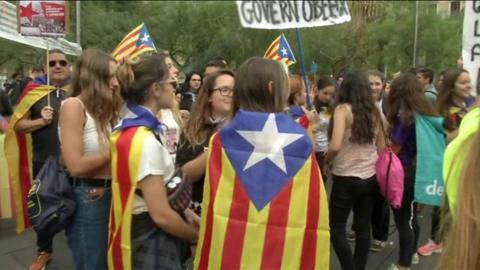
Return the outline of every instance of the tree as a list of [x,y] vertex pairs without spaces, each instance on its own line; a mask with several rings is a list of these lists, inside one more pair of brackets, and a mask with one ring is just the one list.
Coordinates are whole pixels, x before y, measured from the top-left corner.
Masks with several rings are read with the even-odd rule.
[[[235,3],[230,1],[81,1],[81,44],[83,48],[95,47],[111,53],[123,37],[142,22],[145,22],[158,49],[169,51],[173,59],[183,71],[202,70],[204,65],[209,59],[219,56],[226,58],[235,67],[251,56],[262,56],[269,45],[282,31],[241,28]],[[410,67],[412,63],[415,3],[411,1],[370,1],[349,1],[352,18],[351,22],[333,26],[301,29],[307,64],[313,61],[319,64],[319,74],[335,74],[349,68],[362,68],[383,70],[387,67],[393,73]],[[462,16],[443,19],[435,14],[435,2],[421,1],[417,53],[419,62],[437,71],[453,65],[460,54]],[[298,49],[294,30],[285,30],[284,32],[298,60]],[[0,60],[15,51],[15,46],[0,50]],[[70,29],[75,30],[75,4],[70,6],[71,21]],[[71,31],[67,38],[74,41],[75,31]],[[292,70],[300,71],[300,64],[292,65]]]

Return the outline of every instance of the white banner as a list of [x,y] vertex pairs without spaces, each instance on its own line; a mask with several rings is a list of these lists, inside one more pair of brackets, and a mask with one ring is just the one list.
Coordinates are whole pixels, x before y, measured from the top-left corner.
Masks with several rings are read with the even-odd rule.
[[236,2],[242,27],[262,29],[279,29],[298,28],[323,26],[339,24],[350,21],[351,18],[346,0],[334,0],[294,1],[290,0],[284,1],[237,1]]
[[475,0],[473,1],[465,1],[465,9],[463,31],[463,47],[462,52],[463,62],[463,66],[470,74],[471,79],[472,83],[472,94],[476,95],[480,94],[478,89],[480,83],[478,80],[480,65],[480,0]]

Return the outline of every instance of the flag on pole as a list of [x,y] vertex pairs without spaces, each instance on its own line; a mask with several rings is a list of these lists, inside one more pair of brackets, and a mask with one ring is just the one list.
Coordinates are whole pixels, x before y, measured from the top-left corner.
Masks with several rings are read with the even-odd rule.
[[288,116],[282,113],[273,114],[250,112],[240,110],[230,124],[212,136],[209,147],[199,239],[194,264],[195,269],[324,269],[329,268],[330,248],[330,240],[327,198],[320,172],[313,150],[313,146],[304,129]]
[[143,23],[129,33],[125,36],[113,52],[112,55],[117,61],[119,61],[126,57],[134,58],[143,53],[150,51],[156,51],[156,49],[152,39],[145,24]]
[[288,66],[289,66],[296,63],[296,60],[289,44],[286,38],[283,33],[273,41],[266,51],[264,57],[270,59],[279,61],[284,63]]

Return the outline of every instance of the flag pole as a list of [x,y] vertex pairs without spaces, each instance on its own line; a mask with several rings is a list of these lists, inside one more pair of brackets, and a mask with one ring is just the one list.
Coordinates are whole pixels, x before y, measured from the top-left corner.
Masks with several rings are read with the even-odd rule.
[[[46,70],[47,86],[51,85],[50,84],[49,67],[49,45],[48,38],[45,38],[46,46]],[[51,107],[50,106],[50,92],[47,96],[47,106]]]
[[303,77],[304,82],[305,86],[306,94],[307,105],[307,109],[310,110],[312,109],[312,101],[310,95],[310,88],[308,82],[307,74],[306,69],[304,57],[304,53],[301,36],[300,29],[296,27],[296,32],[298,47],[299,47],[301,64]]

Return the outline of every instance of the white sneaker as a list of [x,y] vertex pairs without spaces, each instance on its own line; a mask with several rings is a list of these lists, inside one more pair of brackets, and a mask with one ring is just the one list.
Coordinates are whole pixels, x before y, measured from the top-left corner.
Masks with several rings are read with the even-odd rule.
[[[390,265],[387,269],[388,270],[399,270],[398,266],[395,264]],[[410,268],[407,268],[407,270],[410,270]]]
[[394,264],[390,265],[387,269],[388,270],[398,270],[398,268],[396,264]]
[[418,253],[414,253],[414,255],[412,257],[411,263],[412,265],[416,265],[419,264],[419,255]]

